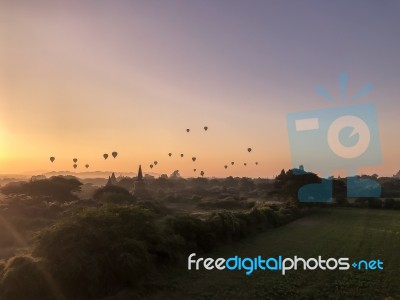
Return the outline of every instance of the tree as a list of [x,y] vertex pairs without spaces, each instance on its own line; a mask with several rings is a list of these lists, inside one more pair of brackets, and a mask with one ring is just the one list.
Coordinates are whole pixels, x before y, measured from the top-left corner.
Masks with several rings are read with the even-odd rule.
[[80,191],[82,184],[76,177],[69,178],[62,176],[54,176],[48,179],[34,180],[27,182],[10,183],[5,186],[1,188],[2,193],[9,196],[29,196],[41,200],[45,201],[48,203],[52,201],[66,202],[76,200],[77,196],[72,193]]
[[135,196],[131,195],[129,191],[122,187],[114,185],[110,185],[97,189],[93,195],[93,199],[100,202],[105,203],[112,203],[117,204],[130,203],[134,201],[135,201]]

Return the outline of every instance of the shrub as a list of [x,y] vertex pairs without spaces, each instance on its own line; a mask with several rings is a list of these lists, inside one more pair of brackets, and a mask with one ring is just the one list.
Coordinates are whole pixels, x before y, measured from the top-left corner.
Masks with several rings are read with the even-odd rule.
[[125,204],[134,202],[135,200],[134,196],[130,194],[130,192],[124,188],[119,186],[111,185],[112,186],[107,186],[97,189],[93,195],[93,199],[100,202],[104,203],[115,204]]
[[53,201],[58,201],[62,202],[75,200],[78,198],[72,193],[80,191],[82,183],[76,178],[72,177],[56,176],[46,179],[37,180],[26,182],[10,183],[1,188],[2,193],[8,196],[16,195],[33,197],[37,199],[43,200],[48,202]]
[[60,295],[50,277],[46,275],[41,261],[34,260],[32,257],[26,256],[17,256],[8,260],[0,274],[1,279],[0,284],[0,295],[1,299],[8,300],[33,299],[56,299]]
[[183,238],[185,243],[186,248],[188,252],[191,252],[199,250],[204,252],[208,252],[213,249],[216,245],[216,234],[212,230],[210,224],[206,221],[201,220],[195,217],[186,215],[179,216],[169,217],[167,222],[175,234]]
[[46,258],[47,262],[47,267],[52,276],[62,283],[63,290],[68,293],[69,298],[96,298],[114,293],[123,288],[136,285],[159,264],[167,264],[175,260],[175,249],[179,243],[173,235],[169,234],[158,224],[156,214],[148,210],[133,206],[105,206],[96,209],[90,208],[65,220],[42,232],[38,237],[37,243],[33,254]]
[[368,206],[370,208],[376,209],[381,208],[382,208],[382,201],[378,198],[367,198]]
[[393,209],[395,205],[395,200],[391,198],[387,198],[383,200],[383,208],[388,209]]

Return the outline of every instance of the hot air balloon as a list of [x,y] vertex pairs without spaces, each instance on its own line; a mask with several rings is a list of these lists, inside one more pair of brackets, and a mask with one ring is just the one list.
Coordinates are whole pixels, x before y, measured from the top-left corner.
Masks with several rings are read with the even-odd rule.
[[179,155],[182,157],[185,155],[183,154]]
[[244,166],[247,166],[247,163],[244,163]]
[[113,159],[114,158],[116,158],[118,154],[115,150],[114,152],[112,152]]
[[194,172],[196,172],[196,169],[193,169]]
[[186,129],[187,132],[190,132],[190,129]]
[[200,174],[202,176],[204,176],[205,172],[204,174],[204,171],[201,171]]
[[150,168],[153,168],[153,164],[150,164]]
[[172,154],[172,153],[168,153],[168,154],[171,158]]
[[108,158],[108,154],[106,153],[104,154],[103,155],[104,159],[106,160]]
[[86,164],[85,167],[88,168],[89,168],[89,164]]
[[154,165],[157,165],[159,163],[156,161],[154,161]]
[[76,158],[74,158],[73,161],[75,163],[77,163],[78,159]]
[[258,165],[258,162],[255,162],[256,165]]
[[231,165],[234,165],[234,162],[231,162]]
[[225,165],[224,168],[227,169],[228,167],[229,166]]
[[53,163],[55,159],[55,157],[50,157],[50,161]]
[[196,161],[196,157],[192,157],[192,161],[195,162]]
[[252,151],[252,148],[248,148],[247,151],[250,152]]
[[72,166],[76,169],[77,168],[77,164],[75,164]]
[[207,131],[208,129],[207,125],[206,127],[205,125],[204,130]]

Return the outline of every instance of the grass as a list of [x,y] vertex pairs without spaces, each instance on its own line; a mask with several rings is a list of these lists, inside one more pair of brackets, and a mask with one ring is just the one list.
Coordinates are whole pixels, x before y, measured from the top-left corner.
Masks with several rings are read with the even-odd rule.
[[[186,263],[168,274],[168,279],[156,279],[146,287],[145,298],[150,299],[400,299],[400,212],[388,210],[377,210],[342,208],[324,209],[284,226],[218,249],[206,256],[226,258],[237,255],[243,257],[275,257],[279,255],[286,257],[296,256],[305,258],[321,256],[325,258],[334,257],[349,257],[350,261],[362,259],[381,259],[384,263],[384,271],[362,271],[351,269],[347,271],[290,271],[283,277],[279,271],[256,271],[248,276],[242,271],[188,271]],[[150,296],[147,291],[152,289]]]

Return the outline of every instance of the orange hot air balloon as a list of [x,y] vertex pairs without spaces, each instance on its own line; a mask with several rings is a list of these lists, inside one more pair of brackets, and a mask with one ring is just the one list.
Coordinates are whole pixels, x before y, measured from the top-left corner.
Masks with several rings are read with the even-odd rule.
[[196,157],[192,157],[192,161],[195,162],[196,161]]
[[115,150],[114,152],[112,152],[113,159],[114,158],[116,158],[118,154]]
[[89,168],[89,164],[86,164],[85,167],[88,168]]
[[76,158],[74,158],[73,161],[75,163],[77,163],[78,159]]
[[75,164],[73,166],[75,170],[77,168],[77,164]]
[[55,161],[55,157],[50,157],[50,161],[53,163]]
[[106,153],[104,154],[103,155],[104,159],[106,160],[107,159],[109,155]]

